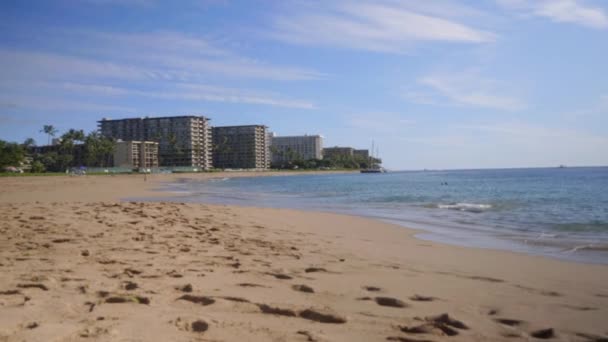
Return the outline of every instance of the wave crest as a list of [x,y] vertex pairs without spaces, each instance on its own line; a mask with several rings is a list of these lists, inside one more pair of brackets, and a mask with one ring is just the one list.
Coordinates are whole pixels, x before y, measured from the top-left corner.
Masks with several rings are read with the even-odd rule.
[[466,203],[453,203],[449,204],[438,204],[435,208],[441,209],[445,209],[470,212],[477,213],[484,212],[493,208],[493,206],[489,204]]

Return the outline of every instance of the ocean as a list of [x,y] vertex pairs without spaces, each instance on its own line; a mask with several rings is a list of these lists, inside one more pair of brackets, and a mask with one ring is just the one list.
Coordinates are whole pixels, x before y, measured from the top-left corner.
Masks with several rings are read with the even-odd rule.
[[185,179],[165,185],[164,190],[178,193],[174,201],[301,209],[305,210],[325,211],[370,217],[421,230],[417,238],[463,246],[506,250],[582,262],[608,264],[608,167],[590,167],[586,168],[555,168],[392,172],[384,174],[341,174],[232,178],[197,181]]

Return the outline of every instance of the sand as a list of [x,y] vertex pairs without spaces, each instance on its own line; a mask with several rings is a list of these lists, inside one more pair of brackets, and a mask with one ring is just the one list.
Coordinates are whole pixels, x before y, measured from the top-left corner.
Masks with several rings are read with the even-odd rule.
[[0,341],[445,341],[541,341],[605,341],[608,337],[608,266],[580,264],[508,252],[456,247],[415,239],[415,231],[364,218],[289,210],[169,203],[130,203],[119,199],[153,195],[158,182],[210,175],[149,176],[145,183],[142,176],[0,178]]

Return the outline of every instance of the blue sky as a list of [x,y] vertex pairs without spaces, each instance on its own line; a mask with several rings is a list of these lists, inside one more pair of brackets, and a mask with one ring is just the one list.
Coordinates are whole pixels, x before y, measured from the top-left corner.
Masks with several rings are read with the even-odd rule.
[[41,144],[47,140],[39,131],[44,124],[52,124],[62,131],[72,128],[94,130],[98,119],[148,116],[197,114],[211,117],[213,125],[264,124],[280,135],[323,134],[326,146],[349,145],[366,149],[374,138],[387,167],[391,169],[525,167],[567,165],[608,165],[608,1],[598,0],[491,0],[483,1],[427,0],[345,1],[90,0],[20,1],[0,1],[0,139],[18,141],[32,136]]

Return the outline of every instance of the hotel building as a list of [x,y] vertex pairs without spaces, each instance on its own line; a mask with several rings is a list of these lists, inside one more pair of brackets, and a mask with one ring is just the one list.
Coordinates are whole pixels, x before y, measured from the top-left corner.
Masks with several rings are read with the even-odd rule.
[[215,168],[246,169],[266,169],[270,167],[270,158],[269,139],[266,125],[248,125],[246,126],[235,126],[213,127],[213,164]]
[[128,141],[152,141],[158,143],[158,157],[160,166],[185,166],[201,168],[206,170],[212,168],[212,132],[208,118],[201,116],[173,116],[175,117],[135,118],[112,120],[105,118],[98,122],[100,133],[106,137]]
[[302,136],[276,136],[272,137],[271,145],[272,157],[272,162],[277,163],[290,162],[296,160],[323,159],[323,154],[322,153],[323,149],[322,145],[323,139],[320,135],[304,135]]
[[115,167],[118,167],[134,169],[145,169],[154,168],[159,166],[158,152],[160,143],[148,141],[117,141],[113,157]]
[[347,157],[353,157],[354,155],[354,149],[351,147],[331,147],[329,148],[324,148],[323,151],[323,155],[324,159],[337,159]]

